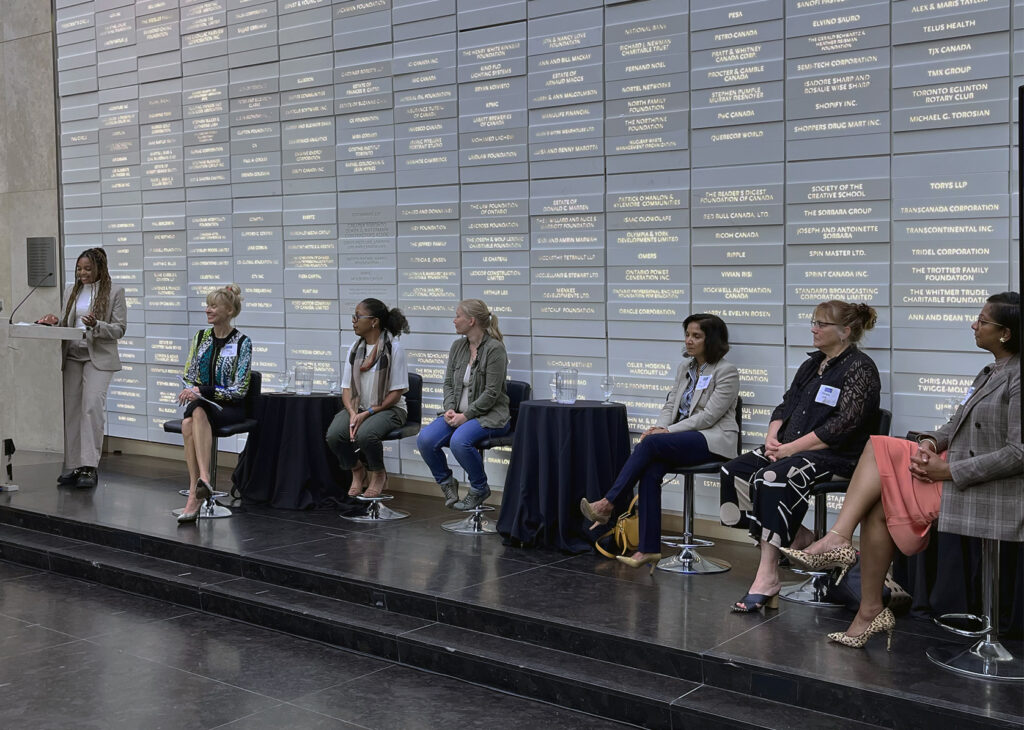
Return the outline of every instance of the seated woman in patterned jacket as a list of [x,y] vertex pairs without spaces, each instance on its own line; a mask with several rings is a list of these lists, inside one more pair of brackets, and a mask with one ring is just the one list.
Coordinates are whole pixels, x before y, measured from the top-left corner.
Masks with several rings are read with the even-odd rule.
[[[243,420],[246,416],[244,400],[249,387],[252,352],[251,340],[232,326],[232,322],[240,312],[242,300],[240,288],[233,284],[210,292],[207,297],[206,315],[210,328],[199,331],[193,339],[183,378],[186,387],[179,393],[178,402],[185,407],[182,425],[186,460],[190,477],[188,500],[183,511],[177,518],[179,523],[196,522],[201,504],[210,496],[210,456],[213,439],[212,425],[223,426]],[[219,410],[210,405],[209,400],[220,406]]]

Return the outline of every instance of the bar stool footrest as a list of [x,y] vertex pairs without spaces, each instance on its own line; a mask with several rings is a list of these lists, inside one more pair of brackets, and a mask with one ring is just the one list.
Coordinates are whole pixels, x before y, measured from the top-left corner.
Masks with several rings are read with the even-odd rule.
[[691,535],[684,535],[680,536],[662,536],[661,542],[666,545],[682,550],[712,547],[715,543],[710,540],[695,537]]
[[[958,635],[970,638],[980,638],[986,636],[992,629],[991,621],[987,617],[964,613],[948,613],[933,619],[935,624],[944,629]],[[965,624],[968,622],[974,622],[978,625],[978,629],[959,628],[954,624],[949,622],[960,620]]]

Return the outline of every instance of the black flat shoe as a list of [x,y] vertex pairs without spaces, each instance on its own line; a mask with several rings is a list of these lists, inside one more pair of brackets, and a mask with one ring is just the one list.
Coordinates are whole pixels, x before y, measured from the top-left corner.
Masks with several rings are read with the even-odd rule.
[[92,488],[97,486],[98,482],[98,474],[96,468],[84,467],[78,470],[78,477],[75,483],[75,488]]
[[77,468],[68,472],[60,474],[56,480],[59,485],[71,485],[76,484],[80,476],[81,468]]

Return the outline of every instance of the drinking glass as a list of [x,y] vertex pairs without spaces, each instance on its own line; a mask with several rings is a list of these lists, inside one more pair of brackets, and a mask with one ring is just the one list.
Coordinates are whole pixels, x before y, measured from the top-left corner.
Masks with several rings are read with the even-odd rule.
[[615,380],[613,376],[607,375],[600,380],[600,385],[604,398],[604,404],[610,404],[610,400],[613,394],[615,385]]

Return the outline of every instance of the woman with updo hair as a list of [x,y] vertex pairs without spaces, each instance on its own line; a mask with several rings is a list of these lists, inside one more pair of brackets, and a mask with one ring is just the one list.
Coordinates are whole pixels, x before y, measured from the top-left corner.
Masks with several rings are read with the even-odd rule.
[[[451,345],[444,380],[444,411],[418,434],[417,447],[445,497],[445,506],[460,510],[471,510],[484,503],[490,493],[483,460],[475,445],[484,439],[506,435],[511,427],[509,401],[506,389],[508,358],[496,317],[480,299],[466,299],[459,303],[453,323],[459,338]],[[459,486],[442,450],[446,445],[466,472],[470,482],[468,494],[460,500]]]
[[833,300],[817,305],[810,323],[815,349],[798,370],[782,402],[772,413],[764,445],[723,465],[721,469],[721,520],[724,525],[748,528],[750,536],[759,544],[761,553],[757,573],[747,595],[731,606],[734,612],[750,612],[777,607],[780,587],[778,568],[781,547],[805,547],[814,537],[801,523],[807,511],[810,492],[816,484],[851,475],[863,447],[878,425],[881,381],[874,361],[856,346],[865,332],[873,328],[878,317],[873,307]]
[[107,391],[114,373],[121,370],[117,341],[124,335],[127,324],[127,309],[124,289],[113,284],[109,273],[106,252],[101,248],[91,248],[84,251],[76,261],[75,281],[65,292],[66,305],[61,318],[51,313],[36,321],[41,324],[77,327],[86,331],[83,339],[62,341],[63,396],[64,400],[64,466],[58,480],[59,484],[85,488],[95,487],[98,483],[98,464],[102,449]]
[[406,354],[397,337],[410,331],[407,320],[399,308],[389,309],[380,299],[368,298],[358,304],[352,317],[352,327],[357,339],[349,351],[341,381],[343,409],[333,419],[326,436],[327,443],[343,470],[350,471],[352,476],[349,496],[379,497],[386,487],[387,477],[383,457],[383,439],[389,432],[404,425],[407,419],[407,408],[404,396],[409,384]]
[[855,528],[860,524],[861,596],[858,612],[846,631],[827,634],[830,641],[862,649],[872,634],[887,632],[890,648],[895,618],[890,608],[883,608],[883,585],[896,549],[910,556],[927,548],[931,524],[938,519],[938,531],[979,538],[1015,542],[1024,542],[1024,448],[1021,441],[1021,359],[1020,294],[1014,291],[991,295],[972,325],[975,346],[990,353],[995,359],[981,370],[950,420],[934,431],[916,433],[916,441],[872,434],[852,475],[842,509],[832,530],[805,550],[784,551],[794,562],[814,570],[840,568],[845,573],[858,559],[851,542]]
[[[196,522],[202,504],[211,496],[210,479],[210,455],[213,444],[213,428],[236,423],[246,418],[245,398],[249,388],[252,353],[252,341],[231,325],[240,312],[243,300],[239,286],[232,284],[210,291],[206,299],[206,315],[210,327],[199,331],[192,341],[183,376],[185,386],[178,396],[178,402],[185,407],[182,423],[182,432],[190,482],[188,500],[178,519],[179,523]],[[213,407],[209,401],[216,403],[220,408]]]

